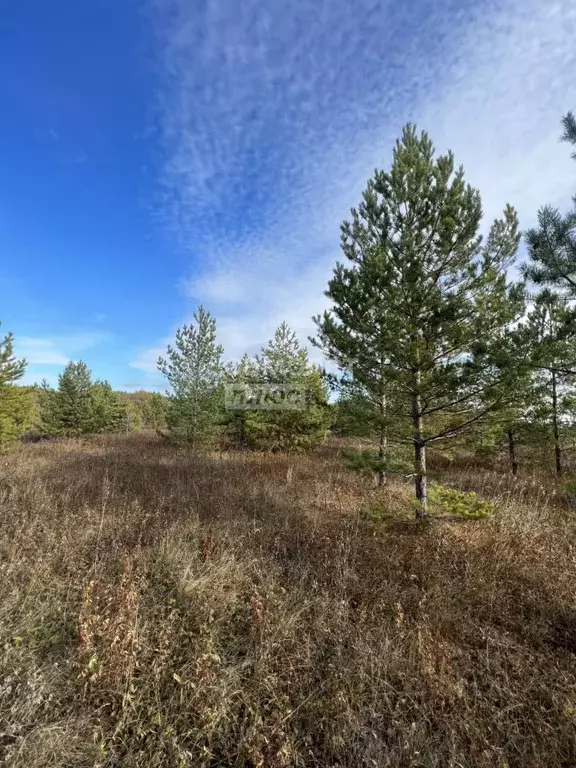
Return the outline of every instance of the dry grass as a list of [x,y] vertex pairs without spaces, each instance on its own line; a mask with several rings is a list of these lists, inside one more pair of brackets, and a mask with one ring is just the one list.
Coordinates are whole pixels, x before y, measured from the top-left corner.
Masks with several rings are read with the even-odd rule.
[[262,766],[351,767],[374,766],[567,768],[576,765],[576,642],[574,521],[537,482],[515,482],[467,469],[452,472],[452,480],[466,487],[479,487],[499,500],[501,512],[493,522],[419,525],[403,521],[410,489],[392,484],[382,495],[399,522],[377,527],[362,520],[358,509],[376,492],[345,471],[334,449],[299,459],[236,454],[196,460],[148,435],[28,446],[2,461],[0,483],[0,762],[15,768],[47,768],[51,766]]

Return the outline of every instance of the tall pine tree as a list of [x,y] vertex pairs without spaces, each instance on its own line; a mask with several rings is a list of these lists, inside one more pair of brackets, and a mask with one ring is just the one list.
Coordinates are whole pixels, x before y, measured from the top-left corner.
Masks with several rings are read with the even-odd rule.
[[334,306],[315,320],[318,328],[317,343],[340,368],[363,378],[367,390],[379,394],[370,377],[376,362],[361,350],[377,350],[377,364],[394,394],[388,405],[402,421],[394,438],[413,445],[415,488],[419,516],[427,514],[427,447],[462,433],[504,398],[505,390],[499,367],[493,365],[492,355],[503,329],[520,315],[523,304],[520,286],[508,286],[506,271],[515,257],[519,240],[516,212],[508,205],[502,218],[495,221],[484,244],[479,233],[482,211],[479,192],[465,183],[463,169],[456,169],[452,153],[437,157],[430,138],[408,124],[395,147],[391,171],[376,171],[368,185],[359,208],[352,210],[352,220],[342,225],[341,246],[349,264],[337,264],[326,294]]

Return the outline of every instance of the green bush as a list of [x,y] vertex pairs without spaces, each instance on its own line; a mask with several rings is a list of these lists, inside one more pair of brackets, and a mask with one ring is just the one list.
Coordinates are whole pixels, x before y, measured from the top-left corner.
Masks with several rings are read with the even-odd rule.
[[12,445],[34,424],[34,403],[31,395],[27,388],[11,384],[0,384],[0,453],[5,451]]
[[376,451],[368,449],[343,451],[343,455],[346,461],[346,467],[352,471],[356,472],[361,475],[369,477],[381,471],[386,471],[387,467],[387,461],[379,457]]
[[429,501],[433,508],[436,508],[446,513],[458,516],[467,519],[472,519],[476,520],[490,518],[496,513],[496,506],[494,503],[482,498],[476,493],[472,491],[468,492],[464,492],[435,483],[430,487]]

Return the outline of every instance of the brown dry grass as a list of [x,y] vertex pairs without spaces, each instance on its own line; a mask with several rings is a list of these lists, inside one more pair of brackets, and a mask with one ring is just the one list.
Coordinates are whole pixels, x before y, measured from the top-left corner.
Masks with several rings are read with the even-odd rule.
[[499,500],[501,511],[493,522],[416,524],[401,520],[408,507],[409,488],[392,484],[382,495],[399,522],[376,528],[359,517],[359,508],[375,492],[345,471],[335,449],[300,458],[225,455],[196,460],[148,435],[27,446],[0,462],[0,762],[15,768],[47,768],[51,766],[256,766],[272,768],[287,766],[548,767],[576,765],[576,644],[574,520],[538,482],[516,483],[468,468],[451,474],[462,487],[479,487]]

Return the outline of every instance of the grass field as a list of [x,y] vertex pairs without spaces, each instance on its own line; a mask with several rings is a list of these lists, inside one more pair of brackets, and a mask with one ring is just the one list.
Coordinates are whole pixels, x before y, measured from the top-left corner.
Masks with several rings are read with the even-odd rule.
[[[464,466],[445,470],[458,487],[477,489],[498,502],[498,516],[483,522],[410,521],[410,486],[396,481],[380,492],[345,469],[336,444],[299,458],[238,453],[199,459],[176,449],[152,435],[138,435],[28,445],[0,461],[0,764],[21,768],[120,766],[148,768],[171,766],[345,767],[378,766],[567,768],[576,765],[576,514],[555,499],[552,481],[530,478],[516,481],[496,471]],[[390,514],[386,524],[367,522],[361,510],[376,503]]]

